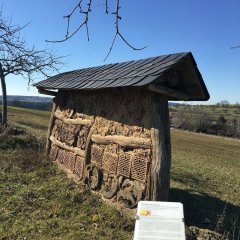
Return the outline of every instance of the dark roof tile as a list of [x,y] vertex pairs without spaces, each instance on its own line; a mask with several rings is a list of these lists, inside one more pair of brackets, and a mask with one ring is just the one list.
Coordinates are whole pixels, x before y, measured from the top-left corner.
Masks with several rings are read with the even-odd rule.
[[[191,63],[190,68],[194,69],[194,73],[189,79],[185,79],[184,82],[183,87],[187,87],[186,92],[193,91],[189,99],[203,100],[208,99],[209,95],[202,78],[198,70],[194,59],[191,53],[188,52],[180,53],[165,55],[138,60],[112,64],[108,64],[96,67],[93,67],[62,73],[39,82],[33,85],[40,89],[49,89],[68,90],[72,89],[77,90],[94,90],[106,88],[111,88],[133,86],[144,86],[156,81],[164,74],[175,67],[180,62],[185,61],[186,56]],[[199,91],[188,89],[191,84],[198,87]],[[185,66],[183,71],[188,71]]]

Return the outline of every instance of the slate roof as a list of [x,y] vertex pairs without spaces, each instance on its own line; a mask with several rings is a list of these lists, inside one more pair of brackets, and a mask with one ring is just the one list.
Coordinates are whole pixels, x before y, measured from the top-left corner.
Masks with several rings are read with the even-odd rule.
[[135,86],[144,86],[153,82],[163,75],[179,63],[184,60],[187,56],[191,58],[193,68],[194,68],[197,73],[199,82],[204,93],[198,100],[205,100],[209,98],[209,96],[201,75],[198,70],[194,58],[190,52],[184,52],[173,54],[165,55],[144,59],[106,65],[81,69],[68,72],[64,72],[34,84],[39,89],[47,89],[70,90],[94,90],[106,88],[126,87]]

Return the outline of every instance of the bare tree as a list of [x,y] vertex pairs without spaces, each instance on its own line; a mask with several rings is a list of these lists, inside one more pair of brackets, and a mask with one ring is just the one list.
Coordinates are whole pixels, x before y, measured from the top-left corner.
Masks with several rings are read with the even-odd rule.
[[2,10],[0,13],[0,75],[2,91],[2,118],[1,123],[6,125],[7,121],[7,96],[6,81],[6,77],[11,74],[20,75],[27,79],[29,84],[33,82],[35,74],[37,73],[47,77],[53,72],[58,70],[58,68],[62,63],[62,57],[56,57],[52,51],[47,49],[41,50],[37,50],[34,46],[30,48],[27,45],[25,41],[21,36],[21,32],[23,28],[18,25],[13,25],[11,19],[2,17]]
[[[75,6],[70,12],[68,15],[64,16],[67,22],[65,38],[58,40],[45,40],[48,42],[54,42],[54,43],[67,41],[67,40],[71,38],[75,35],[84,27],[86,27],[87,37],[88,41],[90,40],[89,35],[88,23],[90,14],[92,11],[92,4],[93,0],[77,0],[77,4]],[[123,35],[121,31],[120,32],[119,22],[122,18],[120,15],[120,0],[115,0],[116,3],[113,12],[110,12],[109,8],[110,9],[108,0],[103,0],[105,1],[103,5],[105,8],[105,14],[109,15],[109,12],[114,15],[115,15],[115,34],[113,38],[112,43],[110,47],[106,57],[105,57],[104,61],[107,59],[111,52],[118,36],[128,47],[129,47],[134,50],[142,50],[146,48],[146,46],[139,48],[134,47]],[[76,14],[83,15],[83,21],[79,23],[77,27],[72,31],[70,31],[71,20],[74,14],[75,16]]]

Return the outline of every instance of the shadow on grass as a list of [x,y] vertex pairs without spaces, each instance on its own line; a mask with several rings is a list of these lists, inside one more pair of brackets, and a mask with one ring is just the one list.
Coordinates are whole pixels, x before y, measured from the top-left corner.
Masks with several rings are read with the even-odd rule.
[[192,225],[203,228],[207,228],[219,232],[230,231],[230,235],[233,231],[232,227],[235,228],[235,234],[239,233],[240,221],[240,207],[226,202],[214,197],[207,195],[203,193],[194,193],[189,190],[182,190],[174,188],[170,190],[170,194],[169,201],[177,202],[181,202],[184,206],[184,211],[185,221],[188,226]]

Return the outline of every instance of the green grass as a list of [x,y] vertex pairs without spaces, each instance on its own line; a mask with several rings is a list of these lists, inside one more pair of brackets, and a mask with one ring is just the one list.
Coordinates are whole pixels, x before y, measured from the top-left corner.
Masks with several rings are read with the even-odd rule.
[[98,196],[92,193],[83,186],[78,185],[71,181],[48,160],[44,159],[39,152],[27,150],[14,151],[10,156],[1,157],[0,190],[0,239],[100,239],[131,239],[133,227],[133,223],[124,217],[115,209],[104,204]]
[[51,113],[48,111],[40,111],[28,109],[13,107],[8,107],[8,116],[10,124],[12,123],[17,126],[22,128],[28,132],[29,133],[37,137],[37,139],[41,141],[45,139],[46,137],[49,119]]
[[[9,122],[25,131],[21,134],[17,134],[5,138],[0,144],[0,239],[122,239],[131,239],[135,223],[123,216],[116,210],[104,204],[96,195],[92,194],[84,187],[75,184],[70,180],[54,165],[41,154],[39,150],[44,142],[50,113],[48,112],[15,108],[9,108]],[[219,220],[221,215],[225,216],[221,228],[230,229],[236,217],[240,217],[240,200],[239,196],[240,182],[239,174],[240,166],[240,141],[211,136],[180,131],[172,130],[172,160],[170,200],[183,202],[186,224],[207,227],[212,227],[205,221],[212,222],[214,226]]]
[[[0,137],[0,239],[71,239],[131,239],[134,227],[133,221],[127,217],[124,216],[114,208],[107,205],[96,195],[91,193],[85,186],[76,184],[72,181],[43,155],[43,144],[38,143],[45,141],[47,125],[50,112],[28,110],[9,107],[9,120],[11,127],[8,132]],[[45,130],[43,127],[45,123]]]
[[204,223],[205,219],[210,219],[212,223],[216,223],[226,207],[226,216],[224,224],[225,228],[230,228],[233,220],[240,217],[240,200],[239,196],[240,182],[239,174],[240,166],[240,141],[218,137],[174,130],[172,133],[172,153],[171,188],[171,199],[183,202],[185,210],[185,215],[187,223],[197,225]]

